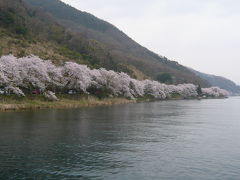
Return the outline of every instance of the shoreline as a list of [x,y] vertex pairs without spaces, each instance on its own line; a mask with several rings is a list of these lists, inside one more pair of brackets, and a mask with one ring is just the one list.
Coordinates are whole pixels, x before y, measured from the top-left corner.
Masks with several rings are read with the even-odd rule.
[[151,98],[141,98],[134,100],[132,100],[124,98],[106,98],[100,99],[94,96],[79,96],[75,97],[65,96],[61,96],[59,97],[59,101],[46,101],[42,96],[30,95],[30,96],[19,98],[15,96],[0,96],[0,112],[22,111],[27,110],[53,109],[74,109],[87,107],[106,106],[135,103],[142,102],[166,101],[173,100],[194,100],[215,99],[223,99],[221,98],[206,98],[198,99],[197,97],[187,98],[186,99],[182,97],[168,98],[163,100]]
[[113,105],[122,104],[136,103],[138,101],[134,100],[130,100],[123,98],[109,98],[99,99],[95,97],[89,96],[91,97],[84,97],[77,99],[59,98],[59,101],[50,102],[52,101],[47,101],[41,98],[36,98],[26,99],[28,98],[22,99],[17,99],[8,98],[8,97],[3,101],[0,100],[0,112],[19,111],[30,110],[51,109],[73,109],[86,107],[105,106],[109,106]]

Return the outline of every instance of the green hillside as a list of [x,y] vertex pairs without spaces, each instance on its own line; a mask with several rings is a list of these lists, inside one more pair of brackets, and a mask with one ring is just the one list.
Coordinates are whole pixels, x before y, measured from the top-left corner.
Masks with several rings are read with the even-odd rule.
[[86,64],[94,68],[103,67],[117,71],[123,71],[138,79],[143,79],[147,77],[154,79],[159,79],[160,74],[170,74],[173,83],[179,83],[190,82],[204,86],[208,86],[208,83],[197,76],[185,67],[174,61],[171,61],[152,52],[138,44],[114,26],[104,21],[97,18],[91,14],[79,11],[57,0],[1,0],[0,5],[0,54],[7,54],[11,53],[18,56],[23,56],[31,54],[37,55],[45,59],[51,59],[58,64],[71,60],[80,63]]

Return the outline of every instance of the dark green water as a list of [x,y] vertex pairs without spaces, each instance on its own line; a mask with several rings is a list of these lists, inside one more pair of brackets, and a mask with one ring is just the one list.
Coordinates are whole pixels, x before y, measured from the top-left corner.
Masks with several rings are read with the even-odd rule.
[[22,112],[0,113],[0,179],[98,179],[117,180],[128,179],[132,180],[163,179],[180,179],[184,180],[193,179],[240,179],[240,98],[231,98],[229,99],[196,101],[198,100],[160,102],[119,105],[111,107],[101,107],[76,110],[47,110],[32,112]]

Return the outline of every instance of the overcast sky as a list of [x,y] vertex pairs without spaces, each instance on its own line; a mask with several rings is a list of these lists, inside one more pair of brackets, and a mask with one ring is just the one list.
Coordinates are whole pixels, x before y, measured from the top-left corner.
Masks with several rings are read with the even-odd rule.
[[175,60],[182,64],[193,68],[202,72],[224,76],[231,79],[240,84],[240,0],[62,0],[80,10],[88,12],[113,24],[123,31],[133,39],[142,45],[153,51],[170,59]]

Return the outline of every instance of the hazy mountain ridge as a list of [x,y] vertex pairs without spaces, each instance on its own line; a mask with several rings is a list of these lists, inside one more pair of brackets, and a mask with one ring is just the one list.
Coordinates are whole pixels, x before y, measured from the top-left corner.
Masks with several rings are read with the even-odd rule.
[[237,84],[230,80],[224,77],[208,74],[204,73],[191,69],[190,70],[192,71],[198,76],[203,79],[207,80],[212,86],[217,86],[221,88],[229,91],[230,92],[231,92],[236,95],[240,94],[240,86],[237,85]]

